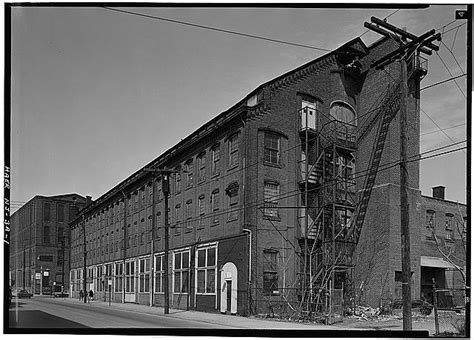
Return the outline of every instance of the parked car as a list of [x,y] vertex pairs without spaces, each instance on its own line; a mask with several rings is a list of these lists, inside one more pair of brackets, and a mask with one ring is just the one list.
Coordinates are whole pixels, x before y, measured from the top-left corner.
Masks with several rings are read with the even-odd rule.
[[53,293],[53,297],[67,297],[69,296],[68,291],[64,291],[62,292],[55,292]]
[[26,290],[19,290],[17,293],[17,298],[30,298],[34,295],[30,293]]

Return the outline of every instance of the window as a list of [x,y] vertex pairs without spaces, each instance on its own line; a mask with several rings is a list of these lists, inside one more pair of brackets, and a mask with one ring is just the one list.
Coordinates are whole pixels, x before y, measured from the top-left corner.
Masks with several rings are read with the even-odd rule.
[[341,102],[336,102],[331,105],[330,111],[330,115],[336,120],[329,127],[331,130],[336,132],[338,138],[344,140],[353,141],[355,138],[356,116],[354,111],[348,104]]
[[208,248],[198,249],[196,256],[197,260],[196,273],[196,285],[197,293],[205,293],[216,294],[216,248],[217,247],[213,246]]
[[181,174],[182,173],[178,172],[182,170],[179,168],[177,168],[176,171],[179,171],[175,173],[175,191],[177,195],[180,191],[181,193]]
[[238,135],[237,133],[228,138],[228,168],[232,168],[238,165],[239,159],[238,160],[239,155],[238,142]]
[[193,216],[193,209],[192,200],[188,200],[186,203],[186,231],[188,232],[192,230],[192,222],[191,220]]
[[164,256],[162,255],[155,255],[155,273],[154,288],[154,292],[158,293],[162,293],[164,292],[163,287],[163,277],[164,273],[163,260]]
[[445,218],[445,228],[447,231],[451,231],[453,230],[454,216],[454,215],[450,213],[446,213]]
[[64,222],[64,212],[65,206],[63,204],[59,204],[57,207],[57,216],[58,214],[57,218],[58,222]]
[[280,165],[280,137],[278,134],[265,131],[264,136],[264,161],[269,164]]
[[51,204],[49,203],[44,203],[43,208],[44,217],[44,221],[50,221],[51,217]]
[[[134,194],[134,211],[137,211],[139,208],[139,194],[137,190]],[[103,211],[101,215],[102,217],[103,220],[104,215]]]
[[205,197],[204,195],[200,195],[198,199],[198,209],[199,217],[198,228],[203,228],[205,223],[205,217],[204,219],[205,211]]
[[192,187],[193,185],[193,161],[191,158],[185,165],[184,170],[186,178],[186,188]]
[[62,242],[65,242],[64,227],[58,227],[57,232],[57,243],[60,245],[62,245]]
[[139,292],[149,292],[150,274],[150,259],[148,258],[141,258],[143,259],[139,259]]
[[216,189],[212,192],[211,197],[211,210],[213,215],[212,220],[212,224],[218,224],[219,222],[219,216],[218,212],[219,208],[219,191],[220,190]]
[[263,251],[263,287],[264,295],[279,295],[278,286],[277,258],[278,252],[275,250],[267,249]]
[[185,250],[187,251],[178,252],[174,254],[174,266],[173,275],[174,283],[173,288],[174,286],[173,293],[188,293],[188,289],[189,259],[189,250]]
[[264,182],[264,215],[270,217],[278,217],[278,212],[277,208],[278,204],[278,197],[280,193],[280,187],[278,183],[272,182]]
[[425,219],[425,224],[427,228],[434,228],[435,224],[435,211],[431,210],[427,210],[426,212]]
[[130,293],[136,292],[135,291],[135,276],[134,278],[135,272],[135,262],[131,261],[133,262],[126,262],[125,265],[125,292]]
[[235,182],[234,182],[230,184],[226,190],[228,197],[228,221],[230,221],[238,219],[239,210],[238,207],[238,191],[239,185]]
[[103,267],[104,266],[100,265],[96,267],[96,274],[97,272],[96,279],[96,283],[95,287],[97,291],[103,291]]
[[179,224],[181,221],[181,204],[177,204],[175,207],[175,211],[174,218],[175,216],[174,220],[175,224]]
[[205,154],[201,154],[197,159],[198,161],[198,182],[200,183],[205,181],[206,179],[206,173],[205,175],[206,167],[206,156]]
[[122,292],[123,286],[123,263],[116,263],[115,266],[115,292]]
[[44,226],[43,229],[43,243],[48,244],[50,243],[50,226]]
[[212,160],[211,167],[211,176],[215,176],[219,175],[220,171],[220,147],[219,145],[215,145],[211,150],[211,156]]

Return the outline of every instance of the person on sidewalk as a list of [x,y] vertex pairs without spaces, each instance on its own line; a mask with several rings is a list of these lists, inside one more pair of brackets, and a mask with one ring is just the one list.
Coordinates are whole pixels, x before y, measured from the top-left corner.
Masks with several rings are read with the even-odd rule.
[[84,292],[81,290],[80,289],[79,296],[79,300],[81,301],[82,300],[84,296]]
[[92,288],[89,292],[89,300],[92,301],[93,299],[94,294],[92,290]]

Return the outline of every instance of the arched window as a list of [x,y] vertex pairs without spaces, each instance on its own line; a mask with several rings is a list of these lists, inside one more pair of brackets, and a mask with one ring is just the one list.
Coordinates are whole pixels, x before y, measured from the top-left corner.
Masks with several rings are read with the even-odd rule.
[[356,125],[356,115],[354,111],[351,106],[343,102],[338,101],[331,104],[330,111],[331,116],[335,118],[338,121],[349,124],[354,125]]

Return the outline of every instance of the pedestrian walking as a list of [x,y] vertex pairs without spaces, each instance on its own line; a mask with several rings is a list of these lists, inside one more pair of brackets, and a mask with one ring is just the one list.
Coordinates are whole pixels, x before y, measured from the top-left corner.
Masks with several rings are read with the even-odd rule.
[[81,301],[82,300],[84,296],[84,292],[81,290],[80,289],[79,296],[79,300]]
[[89,292],[89,300],[93,300],[94,292],[93,294],[92,288]]

